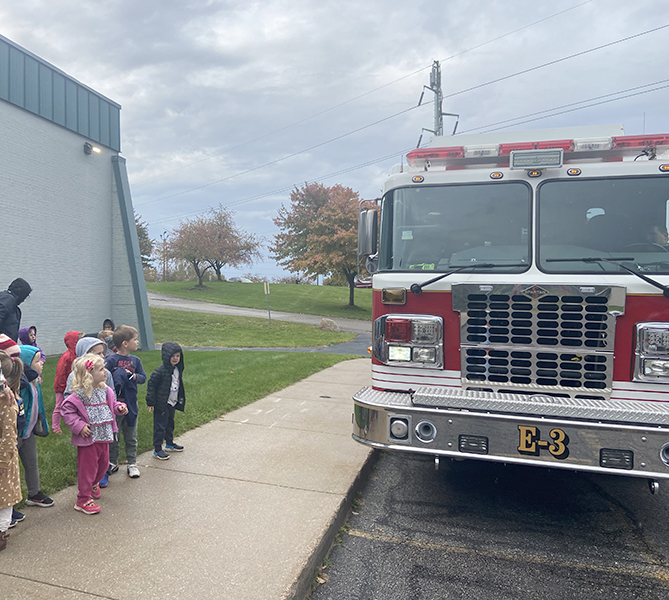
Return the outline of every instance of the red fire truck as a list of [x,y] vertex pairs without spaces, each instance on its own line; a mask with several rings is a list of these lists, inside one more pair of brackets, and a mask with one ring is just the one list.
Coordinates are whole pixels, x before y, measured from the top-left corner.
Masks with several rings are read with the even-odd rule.
[[372,386],[354,394],[353,438],[373,447],[435,456],[437,467],[440,457],[475,459],[649,478],[652,493],[659,488],[658,479],[669,478],[669,182],[669,135],[625,136],[621,126],[434,137],[429,148],[412,150],[385,182],[377,247],[375,210],[360,210],[359,251],[373,273]]

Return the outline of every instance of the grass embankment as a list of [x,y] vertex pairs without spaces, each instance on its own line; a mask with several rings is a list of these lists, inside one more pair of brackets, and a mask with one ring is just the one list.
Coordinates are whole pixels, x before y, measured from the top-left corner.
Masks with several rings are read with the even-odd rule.
[[[187,399],[185,413],[178,412],[175,421],[175,436],[213,420],[223,414],[252,402],[332,365],[352,357],[329,354],[233,351],[186,352],[185,359],[186,368],[184,378]],[[63,435],[51,434],[45,438],[37,438],[41,488],[46,494],[51,494],[69,485],[76,484],[76,450],[70,443],[70,432],[63,426]],[[140,385],[139,391],[138,454],[152,448],[153,416],[147,410],[145,401],[146,385]],[[49,424],[55,403],[53,387],[57,358],[48,358],[43,375],[43,393]],[[159,351],[137,352],[148,376],[161,362]],[[115,477],[127,476],[123,467]],[[123,446],[121,442],[121,460],[125,460]],[[22,479],[24,500],[27,493]]]
[[273,320],[270,324],[268,319],[252,318],[164,309],[150,308],[155,342],[175,341],[184,346],[224,347],[241,348],[261,348],[277,347],[290,348],[320,346],[328,346],[349,341],[356,337],[356,333],[344,332],[336,333],[323,331],[316,326]]
[[[348,307],[349,291],[346,287],[305,285],[270,284],[270,310],[364,320],[372,320],[372,289],[355,289],[355,306]],[[267,309],[267,300],[262,283],[236,283],[212,281],[205,283],[205,289],[195,289],[195,282],[147,282],[147,289],[156,292],[189,299],[249,308]]]

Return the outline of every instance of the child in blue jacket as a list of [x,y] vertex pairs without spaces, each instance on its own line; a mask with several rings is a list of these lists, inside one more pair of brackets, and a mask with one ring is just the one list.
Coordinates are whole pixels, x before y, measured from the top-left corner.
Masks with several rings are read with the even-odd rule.
[[[105,359],[105,367],[112,373],[116,395],[119,402],[126,404],[129,413],[117,417],[117,423],[119,434],[123,434],[128,465],[127,470],[128,476],[132,478],[138,478],[140,473],[136,463],[137,449],[137,418],[138,414],[137,393],[137,385],[146,383],[146,376],[141,361],[138,357],[130,354],[138,349],[138,332],[134,327],[121,325],[114,331],[113,340],[117,352]],[[115,440],[109,447],[110,472],[118,471],[119,441]]]
[[47,507],[53,506],[54,501],[43,493],[40,488],[36,440],[35,433],[45,437],[49,432],[44,408],[40,381],[43,365],[39,348],[32,346],[19,346],[21,360],[24,366],[24,373],[21,378],[20,391],[25,417],[25,422],[18,434],[18,445],[19,455],[24,468],[24,474],[28,491],[26,505],[30,506]]

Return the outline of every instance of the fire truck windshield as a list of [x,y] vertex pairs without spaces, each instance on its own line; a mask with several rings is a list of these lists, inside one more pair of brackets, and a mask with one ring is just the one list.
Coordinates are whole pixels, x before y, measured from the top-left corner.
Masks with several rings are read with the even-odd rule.
[[380,260],[380,270],[421,271],[448,271],[454,268],[479,263],[490,263],[495,272],[520,272],[529,268],[530,243],[531,187],[523,182],[428,186],[395,189],[385,196],[382,209]]
[[[624,259],[640,272],[669,274],[669,251],[667,231],[669,212],[669,177],[647,177],[545,181],[538,187],[538,263],[541,270],[551,273],[584,273],[621,272],[616,260]],[[613,259],[611,260],[557,260],[553,259],[584,259]]]

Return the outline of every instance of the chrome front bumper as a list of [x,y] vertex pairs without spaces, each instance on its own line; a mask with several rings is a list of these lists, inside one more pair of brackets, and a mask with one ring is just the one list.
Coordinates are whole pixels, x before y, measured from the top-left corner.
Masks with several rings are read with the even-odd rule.
[[[353,438],[360,443],[379,448],[457,458],[465,458],[650,478],[669,478],[669,404],[634,401],[606,401],[467,391],[458,389],[418,388],[415,393],[387,392],[364,388],[354,395]],[[392,434],[391,427],[397,420],[408,433],[400,439]],[[421,436],[420,425],[424,431],[430,430],[426,423],[434,428],[434,436]]]

